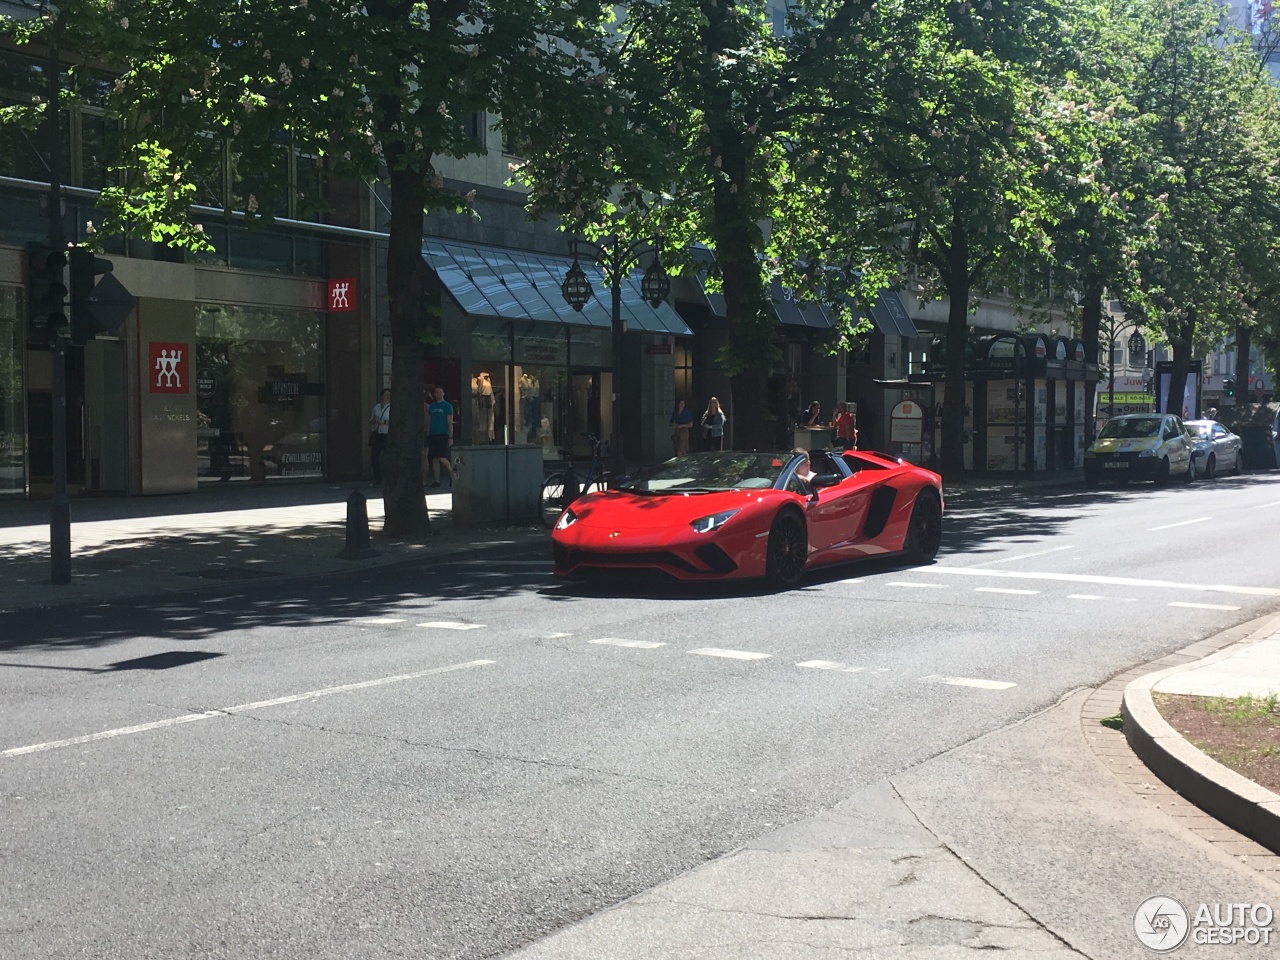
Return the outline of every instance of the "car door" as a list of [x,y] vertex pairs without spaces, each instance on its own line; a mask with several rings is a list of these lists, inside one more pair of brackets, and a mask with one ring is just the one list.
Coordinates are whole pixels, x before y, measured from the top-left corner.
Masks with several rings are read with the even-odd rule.
[[[805,505],[808,526],[810,558],[816,562],[835,559],[844,545],[855,535],[866,507],[867,498],[864,484],[860,484],[838,457],[827,457],[822,464],[822,472],[834,473],[841,477],[840,483],[834,486],[818,488],[816,499],[811,497]],[[819,465],[815,463],[815,472]]]
[[1165,454],[1169,458],[1171,473],[1183,473],[1189,468],[1191,449],[1191,443],[1185,426],[1181,420],[1174,416],[1168,416],[1165,422],[1164,436],[1165,440]]
[[1214,452],[1218,468],[1222,470],[1234,469],[1239,453],[1239,440],[1235,437],[1223,426],[1215,423],[1212,428],[1212,433]]

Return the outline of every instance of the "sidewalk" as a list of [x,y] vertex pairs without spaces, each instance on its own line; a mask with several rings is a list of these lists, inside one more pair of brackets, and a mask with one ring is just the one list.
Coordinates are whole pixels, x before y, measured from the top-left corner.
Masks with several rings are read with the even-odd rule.
[[[190,495],[76,500],[71,503],[72,583],[56,586],[50,583],[48,503],[22,503],[0,506],[0,611],[193,591],[237,581],[317,576],[435,557],[519,541],[545,541],[547,532],[534,525],[456,527],[451,519],[452,494],[432,492],[427,498],[433,531],[425,543],[402,543],[379,538],[383,516],[381,490],[358,483],[205,488]],[[372,544],[379,556],[353,562],[336,558],[345,544],[346,499],[354,489],[366,497]]]
[[1153,704],[1152,692],[1211,697],[1236,698],[1245,696],[1259,698],[1280,693],[1280,616],[1258,622],[1247,636],[1233,644],[1194,661],[1148,674],[1129,683],[1123,694],[1124,733],[1133,750],[1162,781],[1211,816],[1272,851],[1280,854],[1280,796],[1213,760],[1192,745],[1167,723]]

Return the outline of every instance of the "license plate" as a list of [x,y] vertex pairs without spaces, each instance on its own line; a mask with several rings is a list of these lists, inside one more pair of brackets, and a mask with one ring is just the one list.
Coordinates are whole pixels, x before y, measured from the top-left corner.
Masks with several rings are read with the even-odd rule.
[[1127,462],[1121,461],[1115,462],[1107,462],[1103,464],[1104,469],[1127,469],[1129,465]]

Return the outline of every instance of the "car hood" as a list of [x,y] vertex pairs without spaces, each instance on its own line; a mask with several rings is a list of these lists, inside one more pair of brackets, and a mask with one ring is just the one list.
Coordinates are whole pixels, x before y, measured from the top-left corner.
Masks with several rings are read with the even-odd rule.
[[672,494],[634,494],[620,489],[590,494],[574,502],[572,509],[577,519],[575,526],[586,528],[608,528],[612,531],[633,530],[686,525],[694,520],[728,510],[747,508],[767,499],[792,498],[785,491],[770,490],[739,490],[710,493]]
[[1089,449],[1094,453],[1111,453],[1134,452],[1156,449],[1161,443],[1161,438],[1143,438],[1128,439],[1120,438],[1108,438],[1096,440]]

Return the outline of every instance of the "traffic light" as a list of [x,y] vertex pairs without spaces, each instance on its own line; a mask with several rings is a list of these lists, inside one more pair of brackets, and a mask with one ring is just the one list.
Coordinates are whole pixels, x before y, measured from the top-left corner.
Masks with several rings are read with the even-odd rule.
[[46,343],[65,333],[66,318],[64,301],[67,291],[63,277],[63,268],[67,262],[66,254],[41,243],[32,242],[27,244],[27,294],[28,340],[34,343]]
[[113,334],[120,328],[134,308],[136,301],[127,289],[112,275],[113,265],[110,260],[97,257],[90,251],[74,247],[70,252],[71,318],[71,342],[82,345],[94,339],[100,334]]
[[1223,385],[1224,395],[1227,397],[1234,397],[1236,383],[1233,379],[1225,379]]

